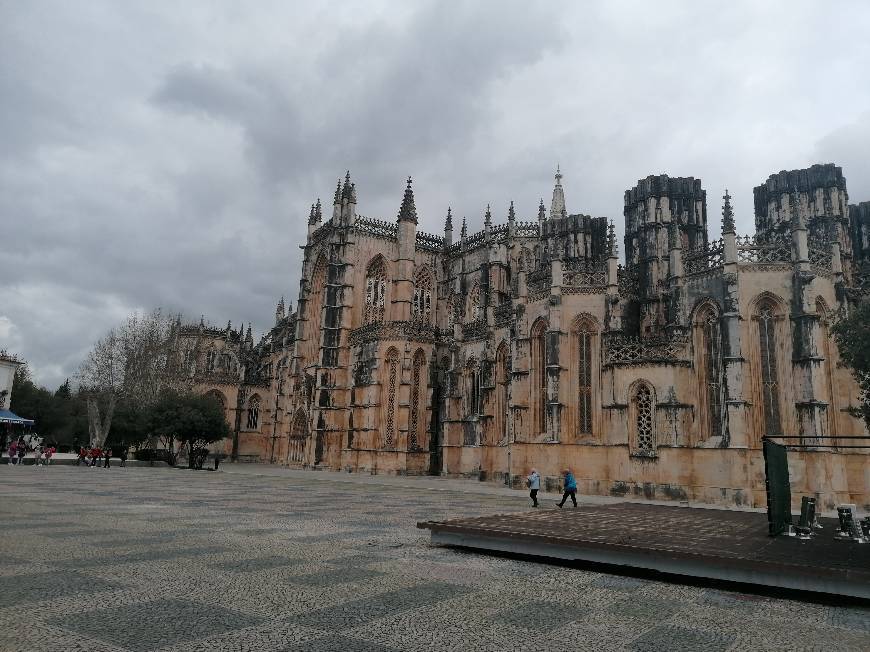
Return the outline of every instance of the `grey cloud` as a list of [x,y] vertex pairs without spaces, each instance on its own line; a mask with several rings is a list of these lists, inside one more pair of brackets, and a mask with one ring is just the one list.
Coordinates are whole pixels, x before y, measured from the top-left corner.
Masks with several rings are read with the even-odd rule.
[[867,156],[870,89],[860,83],[870,62],[864,36],[870,27],[870,10],[860,3],[839,3],[836,10],[811,2],[736,2],[726,5],[620,2],[568,4],[517,2],[342,3],[325,8],[277,2],[242,10],[234,3],[133,4],[95,0],[85,5],[37,1],[0,9],[0,205],[5,254],[0,258],[0,346],[12,346],[32,362],[40,380],[54,386],[72,371],[90,343],[128,312],[157,306],[222,323],[250,318],[259,332],[268,327],[279,294],[295,304],[307,206],[319,196],[329,205],[336,177],[350,167],[358,188],[360,213],[393,220],[401,200],[405,174],[413,175],[422,229],[439,232],[448,203],[476,230],[488,201],[501,221],[512,198],[522,219],[534,218],[539,196],[549,202],[554,164],[562,163],[570,211],[610,216],[621,227],[622,191],[650,173],[701,176],[714,232],[721,189],[731,188],[741,229],[751,229],[751,188],[776,170],[831,160],[844,166],[853,200],[870,198]]

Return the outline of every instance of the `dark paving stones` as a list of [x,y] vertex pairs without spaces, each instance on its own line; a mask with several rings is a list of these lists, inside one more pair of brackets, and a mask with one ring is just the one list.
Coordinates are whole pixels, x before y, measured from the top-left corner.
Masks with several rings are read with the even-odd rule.
[[302,560],[286,557],[276,557],[252,558],[220,562],[214,565],[226,571],[243,573],[277,569],[279,568],[296,566],[303,563]]
[[264,619],[244,614],[214,605],[182,600],[171,599],[153,601],[97,610],[71,616],[58,621],[57,626],[137,652],[145,652],[187,641],[205,638],[260,624]]
[[39,602],[83,594],[97,593],[118,588],[117,584],[101,579],[70,571],[53,571],[49,572],[6,576],[0,576],[0,608],[22,605],[28,603]]
[[564,604],[540,601],[535,601],[519,604],[498,613],[493,617],[495,621],[524,628],[547,632],[558,628],[568,623],[580,620],[584,615],[584,611],[575,604]]
[[284,648],[283,652],[395,652],[396,648],[389,647],[345,636],[334,635],[303,642],[288,648]]
[[606,610],[611,616],[618,618],[636,618],[646,620],[661,620],[669,618],[679,610],[679,603],[671,601],[654,598],[640,594],[619,601],[608,606]]
[[461,595],[466,589],[445,583],[431,583],[413,587],[375,595],[366,598],[354,600],[335,606],[292,616],[291,620],[298,624],[328,631],[341,630],[365,624],[385,616],[413,609],[425,605],[431,605]]
[[374,570],[363,568],[348,567],[317,573],[306,575],[300,575],[292,577],[290,581],[294,584],[325,587],[368,580],[383,576],[384,574]]
[[735,637],[671,625],[661,625],[649,630],[634,641],[628,648],[635,652],[695,652],[699,650],[706,652],[725,652],[733,643]]

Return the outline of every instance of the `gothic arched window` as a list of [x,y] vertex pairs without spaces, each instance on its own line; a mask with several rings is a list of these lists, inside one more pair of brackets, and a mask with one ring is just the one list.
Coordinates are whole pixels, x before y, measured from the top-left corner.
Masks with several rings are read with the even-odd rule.
[[819,319],[817,353],[825,359],[821,364],[823,387],[822,399],[828,403],[827,410],[827,434],[837,434],[837,426],[836,419],[834,379],[833,372],[834,367],[833,354],[834,349],[831,345],[830,320],[830,312],[823,298],[816,298],[816,312]]
[[365,323],[383,322],[385,316],[387,277],[386,265],[383,257],[379,255],[368,266],[366,273],[365,318]]
[[575,331],[577,376],[577,430],[579,434],[591,435],[593,431],[594,402],[593,397],[593,383],[594,363],[593,346],[596,330],[590,322],[584,319],[578,323]]
[[385,403],[386,413],[386,421],[384,435],[383,447],[387,448],[391,448],[395,445],[396,439],[396,413],[397,393],[399,382],[399,352],[394,348],[390,348],[387,352],[385,360],[386,364],[386,399]]
[[780,412],[780,387],[778,378],[777,359],[777,336],[776,332],[777,308],[774,302],[769,299],[764,299],[758,304],[754,318],[757,324],[758,332],[758,348],[760,368],[760,377],[761,395],[763,410],[762,434],[765,436],[782,435]]
[[531,435],[538,436],[547,432],[547,349],[546,342],[548,323],[541,318],[533,325],[530,342],[531,346],[530,379],[532,392],[533,422],[535,430]]
[[696,368],[698,375],[701,423],[707,432],[701,432],[701,438],[720,437],[723,433],[724,386],[722,380],[722,341],[719,314],[713,305],[706,303],[697,311],[694,321],[694,340]]
[[260,399],[256,394],[255,396],[251,397],[248,403],[247,418],[247,430],[254,430],[258,429],[259,420]]
[[412,308],[412,316],[413,320],[427,324],[431,322],[432,306],[432,277],[427,267],[423,267],[416,274],[414,286],[414,292]]
[[418,349],[414,355],[412,363],[412,374],[409,429],[409,433],[408,450],[415,450],[419,448],[420,436],[421,412],[422,410],[421,399],[424,394],[426,380],[424,374],[426,359],[425,355],[421,349]]
[[299,409],[294,417],[290,434],[290,440],[288,448],[288,460],[292,462],[304,462],[305,444],[308,434],[308,426],[306,414],[303,410]]
[[509,354],[507,343],[502,342],[496,351],[495,366],[495,392],[494,421],[493,428],[496,441],[507,441],[507,422],[509,378],[508,358]]
[[635,387],[632,398],[631,425],[634,431],[633,444],[633,453],[640,455],[655,455],[656,450],[655,415],[655,397],[653,389],[645,382],[639,382]]
[[214,350],[209,350],[206,355],[206,373],[213,373],[215,370],[217,355]]
[[327,264],[326,258],[321,254],[315,263],[312,274],[310,288],[307,298],[305,312],[305,316],[307,320],[305,327],[305,348],[303,358],[303,366],[314,364],[318,359],[321,329],[323,296],[326,282]]
[[470,292],[468,298],[468,307],[466,317],[466,321],[471,322],[475,322],[482,319],[481,289],[479,284],[475,283]]

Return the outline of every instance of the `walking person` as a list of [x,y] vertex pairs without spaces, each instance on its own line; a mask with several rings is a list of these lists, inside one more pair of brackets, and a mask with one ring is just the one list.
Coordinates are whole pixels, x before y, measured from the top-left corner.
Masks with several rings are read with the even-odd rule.
[[529,495],[533,503],[532,507],[536,508],[539,507],[537,496],[540,486],[540,475],[536,469],[532,468],[530,473],[526,480],[526,484],[530,491]]
[[128,456],[128,448],[125,447],[121,449],[120,456],[121,461],[120,466],[122,467],[126,467],[126,463]]
[[104,464],[104,468],[110,468],[110,459],[112,452],[110,448],[106,448],[104,451],[105,460]]
[[56,451],[56,448],[53,444],[46,449],[45,454],[45,464],[50,465],[53,457]]
[[566,469],[564,473],[563,496],[561,502],[556,503],[560,509],[563,507],[569,496],[571,499],[575,508],[577,507],[576,492],[577,488],[576,481],[570,469]]
[[22,436],[18,441],[17,448],[18,466],[22,465],[26,453],[27,447]]

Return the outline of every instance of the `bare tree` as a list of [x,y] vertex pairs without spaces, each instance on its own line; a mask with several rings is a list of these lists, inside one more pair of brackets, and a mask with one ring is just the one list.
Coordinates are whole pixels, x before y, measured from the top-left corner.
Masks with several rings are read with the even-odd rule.
[[141,407],[148,407],[154,404],[165,387],[179,389],[191,381],[185,375],[176,373],[176,361],[175,338],[180,319],[163,313],[158,309],[144,315],[133,314],[121,325],[112,329],[97,342],[80,368],[79,377],[80,386],[87,398],[89,429],[92,445],[103,446],[108,436],[116,405],[119,400],[127,400]]

